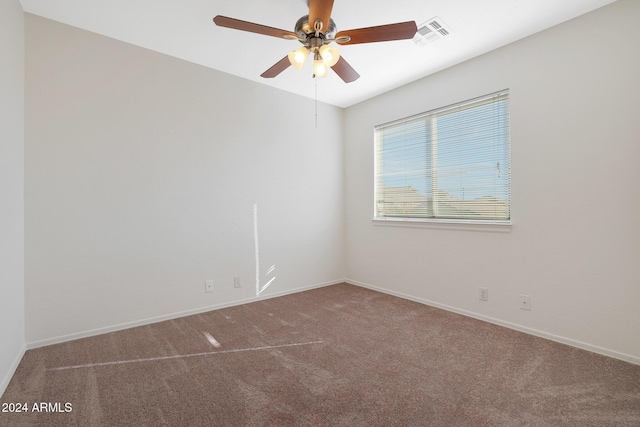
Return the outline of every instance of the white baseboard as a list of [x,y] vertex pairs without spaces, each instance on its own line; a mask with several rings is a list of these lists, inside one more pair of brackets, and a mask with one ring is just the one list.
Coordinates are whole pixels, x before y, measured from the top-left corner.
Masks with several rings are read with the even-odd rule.
[[498,319],[432,301],[399,292],[397,292],[349,279],[345,279],[346,283],[366,288],[398,297],[427,305],[473,318],[546,339],[578,348],[595,353],[617,359],[637,365],[640,365],[640,357],[633,356],[568,338],[541,331]]
[[27,345],[23,345],[22,349],[18,353],[5,376],[0,383],[0,397],[2,397],[4,393],[20,363],[27,349]]
[[110,326],[70,334],[27,343],[26,348],[32,349],[65,342],[74,340],[103,334],[151,324],[215,310],[236,306],[259,301],[296,293],[346,282],[346,278],[333,281],[320,283],[284,291],[277,292],[269,294],[263,294],[258,297],[247,298],[199,308],[185,311],[172,313],[168,314]]
[[24,354],[26,350],[69,341],[103,334],[187,316],[273,298],[337,284],[344,282],[416,302],[462,315],[539,337],[631,363],[640,366],[640,357],[634,356],[556,335],[498,319],[417,297],[349,279],[340,279],[332,281],[311,285],[261,296],[232,301],[224,303],[140,320],[71,334],[33,342],[27,343],[16,359],[10,371],[0,384],[0,391],[4,391]]

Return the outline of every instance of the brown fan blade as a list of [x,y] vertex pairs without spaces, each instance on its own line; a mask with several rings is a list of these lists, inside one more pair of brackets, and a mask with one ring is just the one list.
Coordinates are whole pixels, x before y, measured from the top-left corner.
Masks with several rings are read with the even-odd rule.
[[266,78],[274,78],[291,65],[288,56],[286,56],[279,61],[261,75],[261,77]]
[[[414,38],[413,37],[417,31],[417,24],[413,21],[399,23],[343,31],[336,33],[336,42],[342,45],[377,42],[398,40]],[[342,41],[338,38],[347,36],[350,37],[350,41]]]
[[336,64],[332,68],[345,83],[349,83],[357,80],[360,76],[350,64],[341,56]]
[[216,25],[228,28],[240,30],[259,34],[288,39],[298,39],[297,34],[292,32],[262,25],[236,19],[218,15],[213,20]]
[[318,20],[322,21],[323,25],[322,27],[322,31],[326,31],[329,26],[332,9],[334,0],[309,0],[309,25],[314,29],[314,23]]

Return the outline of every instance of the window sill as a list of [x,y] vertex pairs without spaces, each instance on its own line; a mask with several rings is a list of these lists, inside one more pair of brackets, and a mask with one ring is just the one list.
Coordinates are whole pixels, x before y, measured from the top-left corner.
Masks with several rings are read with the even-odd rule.
[[372,221],[375,226],[411,227],[460,230],[478,231],[501,232],[509,233],[511,230],[512,222],[509,220],[466,220],[444,219],[424,219],[402,218],[373,218]]

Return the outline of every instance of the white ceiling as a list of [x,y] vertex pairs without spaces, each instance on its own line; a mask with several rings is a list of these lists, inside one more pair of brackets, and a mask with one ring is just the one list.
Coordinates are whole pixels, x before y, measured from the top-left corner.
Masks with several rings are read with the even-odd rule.
[[21,0],[22,8],[27,12],[281,89],[311,98],[316,97],[316,82],[318,100],[341,107],[346,107],[512,42],[613,2],[612,0],[335,0],[332,15],[338,31],[413,20],[419,25],[436,15],[453,31],[452,35],[422,47],[410,40],[342,46],[338,46],[343,56],[362,75],[356,82],[345,84],[334,72],[322,79],[312,79],[310,61],[300,70],[290,67],[274,79],[261,79],[260,74],[291,51],[302,45],[298,42],[218,27],[211,21],[214,16],[221,15],[292,31],[297,20],[308,13],[308,0]]

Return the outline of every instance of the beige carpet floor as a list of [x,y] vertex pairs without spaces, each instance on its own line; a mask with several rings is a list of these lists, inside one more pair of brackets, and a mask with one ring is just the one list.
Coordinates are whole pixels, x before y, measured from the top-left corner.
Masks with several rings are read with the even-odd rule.
[[640,366],[609,358],[427,306],[347,284],[342,284],[27,351],[0,402],[4,405],[26,404],[26,412],[0,412],[0,426],[563,426],[640,426]]

